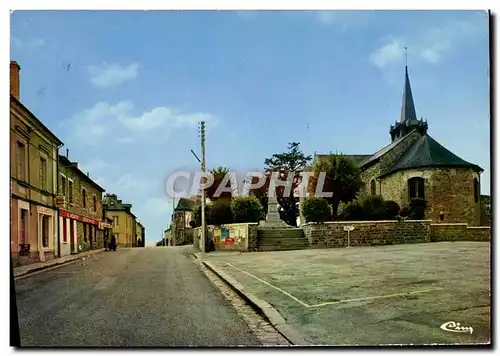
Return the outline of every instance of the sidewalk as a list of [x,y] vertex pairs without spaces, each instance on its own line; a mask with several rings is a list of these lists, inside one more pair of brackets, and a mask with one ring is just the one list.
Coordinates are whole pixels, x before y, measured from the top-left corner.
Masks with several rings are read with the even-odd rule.
[[78,254],[74,255],[70,255],[58,258],[43,262],[39,262],[17,267],[14,267],[14,278],[15,278],[34,272],[49,268],[60,265],[66,264],[73,261],[80,259],[87,256],[102,252],[104,251],[104,247],[103,249],[93,250],[82,252]]

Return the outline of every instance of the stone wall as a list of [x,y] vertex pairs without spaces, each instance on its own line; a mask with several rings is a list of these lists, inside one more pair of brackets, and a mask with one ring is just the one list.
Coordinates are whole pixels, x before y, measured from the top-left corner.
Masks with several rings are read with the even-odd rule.
[[491,228],[488,226],[483,226],[479,227],[475,226],[469,226],[465,223],[451,223],[447,224],[443,223],[436,224],[431,224],[431,242],[450,241],[491,241]]
[[460,168],[454,169],[442,168],[444,169],[434,169],[430,179],[429,190],[425,185],[426,191],[426,198],[429,206],[427,216],[436,222],[439,218],[440,211],[444,211],[444,223],[466,223],[477,227],[480,223],[480,202],[475,202],[474,197],[474,179],[479,175],[471,169],[464,169]]
[[[344,222],[328,222],[323,224],[309,223],[303,226],[304,232],[311,248],[331,248],[353,246],[372,246],[411,243],[430,242],[430,226],[431,222],[427,220],[408,220],[406,221],[366,221]],[[349,240],[347,231],[344,231],[344,226],[353,226],[354,230],[349,233]]]
[[408,180],[414,177],[420,177],[424,179],[424,195],[427,202],[427,206],[425,218],[435,222],[439,221],[439,215],[441,211],[444,212],[444,223],[460,223],[464,222],[476,226],[480,225],[481,207],[480,202],[475,202],[474,197],[474,188],[473,179],[479,175],[471,169],[455,168],[434,168],[432,169],[414,169],[397,172],[381,179],[381,187],[380,194],[387,200],[393,200],[399,204],[401,208],[408,206],[410,201],[408,187]]

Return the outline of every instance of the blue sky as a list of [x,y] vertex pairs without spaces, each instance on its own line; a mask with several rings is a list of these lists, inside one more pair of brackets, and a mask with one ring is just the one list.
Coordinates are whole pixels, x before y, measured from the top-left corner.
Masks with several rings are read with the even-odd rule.
[[488,19],[486,12],[444,11],[250,11],[187,11],[17,11],[11,17],[11,60],[17,60],[21,67],[21,101],[65,142],[71,160],[75,161],[109,192],[117,193],[122,200],[133,204],[133,210],[145,225],[147,244],[161,239],[161,232],[170,222],[173,203],[166,198],[164,183],[168,174],[180,168],[197,169],[199,165],[189,150],[200,152],[196,123],[202,119],[207,121],[207,168],[224,165],[234,170],[262,169],[266,157],[284,151],[288,142],[299,141],[307,154],[335,151],[351,154],[371,154],[390,142],[389,126],[399,119],[404,77],[404,45],[408,46],[409,73],[418,117],[427,118],[430,135],[459,156],[484,168],[481,191],[488,195],[490,190],[489,54]]

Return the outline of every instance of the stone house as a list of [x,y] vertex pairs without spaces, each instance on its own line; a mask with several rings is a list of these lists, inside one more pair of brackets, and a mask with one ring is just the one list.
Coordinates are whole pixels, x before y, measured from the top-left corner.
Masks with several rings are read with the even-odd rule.
[[69,161],[68,152],[66,156],[59,155],[58,173],[59,179],[59,192],[60,198],[58,202],[59,208],[59,222],[61,250],[61,255],[68,255],[92,249],[97,249],[104,248],[104,220],[102,198],[102,194],[106,191],[90,178],[89,173],[85,173],[80,170],[77,162]]
[[[435,221],[441,221],[440,214],[444,214],[443,222],[452,223],[467,223],[471,225],[479,225],[481,212],[480,203],[480,175],[483,171],[481,167],[460,158],[439,143],[429,135],[427,122],[417,118],[407,67],[405,67],[405,79],[400,120],[390,127],[391,143],[371,155],[348,155],[360,166],[363,185],[362,192],[366,194],[380,195],[387,200],[393,200],[402,207],[408,206],[411,199],[417,197],[423,198],[427,203],[425,218]],[[314,160],[323,159],[327,155],[315,155]]]
[[107,194],[104,196],[103,203],[104,209],[107,217],[113,220],[112,227],[112,232],[116,239],[117,246],[122,247],[137,247],[136,222],[137,217],[132,213],[132,204],[123,203],[122,200],[118,199],[116,194]]
[[145,229],[143,225],[138,221],[136,221],[136,235],[137,247],[144,247],[145,245]]
[[193,229],[189,223],[194,219],[194,211],[198,204],[193,198],[180,198],[178,203],[172,215],[172,221],[170,229],[170,238],[169,245],[176,246],[190,244],[193,242]]
[[17,62],[10,62],[10,205],[11,227],[11,253],[14,265],[22,265],[54,258],[59,255],[57,239],[58,235],[57,212],[55,201],[57,189],[57,158],[59,149],[63,144],[20,100],[20,67]]

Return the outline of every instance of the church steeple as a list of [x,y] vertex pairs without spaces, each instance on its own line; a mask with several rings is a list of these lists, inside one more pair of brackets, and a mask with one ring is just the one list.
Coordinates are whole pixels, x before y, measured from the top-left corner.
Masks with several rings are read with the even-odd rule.
[[408,72],[408,66],[405,64],[405,81],[403,91],[403,97],[401,110],[400,121],[395,123],[395,126],[390,126],[390,133],[392,142],[399,140],[407,134],[417,128],[421,134],[424,135],[428,129],[427,123],[422,120],[418,120],[417,117],[412,92]]
[[417,121],[417,117],[413,98],[411,88],[410,82],[408,74],[408,68],[409,67],[405,66],[405,81],[404,85],[403,96],[400,121],[401,123],[405,123],[407,121]]

